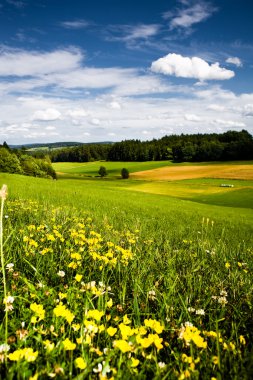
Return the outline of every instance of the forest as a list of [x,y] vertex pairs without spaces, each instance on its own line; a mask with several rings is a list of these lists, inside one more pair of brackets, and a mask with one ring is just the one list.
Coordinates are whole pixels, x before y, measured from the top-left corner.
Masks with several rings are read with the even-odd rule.
[[131,140],[127,140],[110,144],[85,144],[70,148],[65,148],[54,150],[49,153],[52,162],[86,162],[99,160],[118,161],[148,161],[171,160],[175,162],[191,162],[214,161],[247,160],[253,159],[253,137],[245,130],[240,131],[228,131],[222,134],[186,134],[165,136],[160,139],[154,139],[150,141]]
[[14,173],[37,177],[48,178],[56,179],[56,174],[51,164],[50,156],[46,156],[39,158],[34,157],[25,153],[23,149],[19,150],[18,149],[12,150],[5,141],[4,144],[0,146],[0,172]]

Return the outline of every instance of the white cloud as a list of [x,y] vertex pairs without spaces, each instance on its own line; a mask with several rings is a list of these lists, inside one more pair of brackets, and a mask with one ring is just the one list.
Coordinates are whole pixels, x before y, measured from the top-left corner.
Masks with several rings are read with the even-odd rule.
[[[246,128],[252,134],[253,97],[251,93],[239,95],[223,88],[218,84],[206,82],[205,87],[174,84],[151,72],[147,72],[137,69],[126,69],[117,67],[99,68],[83,67],[82,54],[78,49],[69,49],[67,56],[71,57],[73,64],[69,64],[65,70],[59,62],[59,72],[55,66],[45,64],[44,68],[34,69],[30,76],[23,76],[26,71],[20,70],[23,74],[18,77],[0,79],[0,92],[1,96],[0,109],[1,120],[0,127],[0,136],[9,143],[25,143],[31,139],[35,142],[66,141],[84,141],[88,142],[105,141],[110,133],[113,140],[159,138],[163,134],[222,132],[228,129]],[[209,74],[204,73],[201,65],[189,58],[186,65],[176,65],[180,75],[181,71],[202,81],[204,76],[209,78],[214,76],[213,68],[206,62],[202,60]],[[39,60],[47,57],[51,60],[51,53],[29,52],[23,51],[23,55],[33,59],[33,53]],[[1,60],[9,48],[0,51],[0,70],[3,64]],[[7,62],[4,70],[7,76],[14,72],[11,65],[9,73]],[[21,57],[21,50],[15,52],[12,48],[11,53],[16,54],[16,60]],[[67,50],[62,50],[64,58]],[[75,56],[78,51],[80,59]],[[21,60],[22,65],[26,62]]]
[[82,19],[79,20],[69,21],[62,22],[61,25],[62,26],[67,29],[81,29],[86,28],[91,24],[87,21]]
[[48,126],[44,128],[47,130],[54,130],[57,128],[53,126]]
[[184,57],[178,54],[173,53],[168,55],[153,62],[151,66],[151,71],[168,75],[173,75],[177,77],[188,78],[192,78],[197,79],[201,81],[206,80],[224,80],[232,78],[234,76],[234,72],[226,69],[219,66],[219,63],[215,63],[210,65],[207,62],[200,58],[196,57],[188,58],[190,57]]
[[185,114],[184,118],[186,119],[184,120],[195,122],[199,122],[203,120],[198,116],[194,114]]
[[61,117],[61,113],[57,110],[53,108],[49,108],[45,110],[39,110],[35,112],[32,116],[32,120],[50,121],[53,121],[58,119]]
[[67,111],[67,115],[71,116],[72,118],[77,119],[82,118],[87,116],[88,114],[86,110],[82,108],[74,108],[76,109],[69,110]]
[[245,106],[244,104],[243,111],[243,115],[248,117],[252,117],[253,115],[253,104],[246,104]]
[[181,28],[189,28],[193,25],[200,22],[204,21],[212,15],[217,9],[208,3],[203,1],[199,1],[199,2],[193,5],[189,5],[188,2],[180,2],[188,7],[182,9],[178,9],[175,11],[171,11],[164,13],[163,17],[170,20],[170,29]]
[[50,137],[55,136],[59,136],[59,134],[55,132],[49,132],[45,131],[47,132],[32,132],[24,135],[25,138],[32,139],[39,139],[47,137],[47,138]]
[[144,39],[148,38],[157,34],[159,30],[159,25],[153,24],[148,25],[144,24],[143,24],[133,27],[129,32],[129,34],[124,37],[124,41],[140,39]]
[[225,107],[217,104],[211,104],[206,108],[209,110],[215,111],[222,112],[225,110]]
[[0,48],[0,76],[34,76],[43,75],[72,70],[78,68],[83,58],[83,55],[79,49],[74,48],[67,50],[58,50],[51,52],[28,51],[6,48]]
[[94,118],[90,120],[90,124],[97,126],[100,125],[100,120],[96,118]]
[[106,33],[106,40],[111,41],[121,41],[126,42],[130,47],[133,42],[139,40],[146,40],[158,34],[160,30],[160,25],[156,24],[140,24],[136,25],[112,25],[107,28]]
[[245,123],[238,121],[229,120],[221,119],[215,119],[213,122],[213,124],[217,124],[231,128],[236,127],[242,128],[246,127]]
[[121,105],[116,101],[112,101],[109,105],[109,106],[111,109],[120,110],[121,109]]
[[226,62],[234,65],[238,67],[242,67],[243,65],[243,64],[240,58],[236,57],[230,57],[226,59]]

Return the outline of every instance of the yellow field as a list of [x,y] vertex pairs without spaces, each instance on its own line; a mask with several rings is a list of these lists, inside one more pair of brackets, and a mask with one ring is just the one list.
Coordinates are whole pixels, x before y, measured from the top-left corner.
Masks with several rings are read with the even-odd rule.
[[238,179],[253,180],[253,166],[245,164],[241,165],[221,164],[212,165],[194,166],[196,165],[188,166],[174,166],[159,168],[151,170],[142,171],[131,174],[131,178],[137,179],[148,180],[173,180],[178,180],[198,178],[215,178],[234,179]]

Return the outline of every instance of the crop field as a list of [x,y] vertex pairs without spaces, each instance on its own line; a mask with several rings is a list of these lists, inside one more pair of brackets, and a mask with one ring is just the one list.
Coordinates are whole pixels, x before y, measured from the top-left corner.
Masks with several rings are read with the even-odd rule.
[[[8,195],[3,188],[1,192],[0,245],[1,250],[0,337],[0,378],[5,379],[100,379],[131,379],[211,379],[253,379],[253,339],[252,326],[253,304],[253,178],[237,178],[239,163],[225,165],[231,174],[229,178],[211,178],[195,178],[191,167],[205,167],[206,172],[212,165],[181,165],[176,168],[188,168],[192,176],[182,179],[137,179],[133,173],[152,170],[173,170],[176,166],[168,162],[132,163],[95,162],[86,164],[64,163],[54,164],[55,169],[62,173],[57,181],[0,173],[1,186],[7,183]],[[100,165],[104,165],[109,173],[108,179],[95,178]],[[122,167],[128,168],[131,174],[128,180],[119,179]],[[250,171],[252,163],[240,163]],[[224,164],[216,164],[216,171]],[[221,187],[225,183],[234,187]]]
[[253,180],[253,165],[238,165],[228,164],[213,165],[209,165],[196,165],[180,166],[166,167],[134,173],[132,177],[137,179],[158,180],[177,180],[197,178],[209,178],[236,179],[244,179]]

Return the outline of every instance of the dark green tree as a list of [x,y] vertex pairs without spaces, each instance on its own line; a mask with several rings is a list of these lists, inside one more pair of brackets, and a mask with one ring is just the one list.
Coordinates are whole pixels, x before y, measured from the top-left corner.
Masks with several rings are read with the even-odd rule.
[[122,178],[124,179],[128,179],[129,177],[129,173],[128,169],[124,168],[122,168],[121,173]]
[[102,178],[106,176],[107,175],[107,171],[105,167],[104,166],[100,166],[100,168],[98,172],[98,173]]

